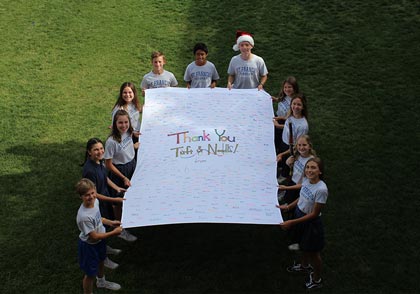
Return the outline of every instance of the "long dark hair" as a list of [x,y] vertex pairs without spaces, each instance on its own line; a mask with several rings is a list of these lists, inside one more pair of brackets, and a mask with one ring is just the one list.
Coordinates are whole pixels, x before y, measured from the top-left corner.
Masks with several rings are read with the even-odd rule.
[[302,103],[302,116],[308,119],[308,115],[307,102],[305,95],[302,93],[296,93],[296,94],[292,99],[290,104],[290,108],[288,112],[287,118],[293,115],[292,106],[293,101],[296,99],[300,99]]
[[123,98],[122,95],[123,92],[126,87],[129,87],[133,91],[134,97],[132,101],[132,102],[135,106],[135,108],[139,111],[141,111],[142,106],[138,98],[138,95],[137,90],[134,84],[130,82],[125,82],[120,86],[119,96],[114,106],[114,108],[117,106],[121,107],[125,105],[126,103]]
[[[279,98],[279,101],[283,101],[287,95],[284,92],[284,85],[287,83],[291,85],[294,91],[294,95],[298,93],[299,93],[299,87],[296,78],[293,76],[289,76],[283,81],[281,90],[280,91],[278,98]],[[292,96],[291,98],[293,98]]]
[[82,166],[84,165],[89,157],[89,152],[95,144],[100,143],[103,145],[103,143],[100,139],[96,138],[91,138],[87,141],[86,148],[84,162],[80,165]]
[[117,127],[117,121],[120,116],[127,116],[129,124],[129,128],[127,132],[130,134],[132,134],[133,130],[128,112],[124,110],[118,110],[115,114],[113,121],[112,128],[110,136],[112,136],[114,140],[120,143],[122,139],[121,136],[121,135]]

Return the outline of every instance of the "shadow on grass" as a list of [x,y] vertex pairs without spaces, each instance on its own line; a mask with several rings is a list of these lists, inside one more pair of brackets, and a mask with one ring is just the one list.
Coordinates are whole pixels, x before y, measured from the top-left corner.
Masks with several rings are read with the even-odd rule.
[[[121,264],[118,270],[107,273],[110,278],[117,281],[123,285],[125,293],[138,293],[143,290],[147,293],[182,293],[230,292],[265,293],[277,291],[280,287],[277,277],[285,272],[279,265],[289,263],[284,254],[286,250],[284,235],[277,226],[210,224],[179,224],[131,229],[133,233],[139,236],[140,240],[134,243],[128,243],[118,238],[111,238],[108,243],[114,247],[123,249],[123,254],[112,259]],[[79,164],[83,159],[83,143],[71,141],[60,144],[27,144],[10,147],[6,151],[7,155],[16,158],[25,158],[29,170],[20,174],[12,174],[1,177],[2,215],[7,215],[7,221],[3,220],[1,245],[4,251],[17,258],[4,258],[7,271],[1,273],[3,293],[13,293],[20,279],[19,272],[27,272],[37,276],[18,288],[35,293],[46,293],[59,286],[63,293],[75,293],[79,289],[82,273],[78,268],[76,243],[78,234],[75,218],[80,201],[74,191],[74,185],[80,177],[81,171]],[[61,280],[64,275],[67,281]]]
[[[18,287],[20,293],[48,293],[57,287],[55,280],[62,281],[64,277],[74,281],[75,274],[79,277],[76,252],[77,228],[75,224],[75,216],[80,202],[73,189],[74,184],[80,176],[78,165],[83,154],[81,150],[82,144],[74,141],[60,143],[44,144],[27,144],[10,147],[6,151],[7,156],[16,160],[23,160],[27,165],[26,171],[18,174],[10,174],[0,177],[0,194],[2,199],[1,212],[2,217],[1,234],[1,256],[7,252],[8,256],[3,256],[2,267],[8,270],[2,270],[0,292],[5,293],[16,293]],[[63,281],[60,286],[64,293],[75,293],[74,286]],[[29,278],[22,283],[22,273]]]
[[128,281],[138,281],[138,287],[131,290],[146,289],[152,293],[184,293],[190,291],[194,293],[235,293],[266,293],[275,292],[280,289],[278,277],[284,273],[283,269],[278,266],[287,262],[281,259],[285,257],[286,246],[281,244],[281,234],[278,227],[270,226],[219,224],[180,224],[139,228],[132,231],[141,237],[139,244],[123,253],[127,258],[122,257],[126,262],[128,258],[137,262],[124,264],[124,279],[126,274],[131,276]]

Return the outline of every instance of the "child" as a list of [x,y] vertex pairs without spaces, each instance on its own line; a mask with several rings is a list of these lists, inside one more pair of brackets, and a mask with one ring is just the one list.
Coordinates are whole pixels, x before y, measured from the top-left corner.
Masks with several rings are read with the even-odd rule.
[[240,51],[240,54],[232,57],[228,69],[228,82],[227,87],[229,90],[233,87],[235,89],[247,89],[258,88],[258,91],[262,89],[267,80],[268,71],[264,61],[262,58],[250,52],[254,46],[254,41],[251,34],[246,32],[237,31],[236,36],[236,43],[233,47],[233,51]]
[[219,75],[216,68],[213,63],[207,60],[208,50],[207,46],[203,43],[197,43],[194,47],[193,52],[195,57],[195,61],[189,64],[186,69],[184,76],[184,80],[185,80],[187,84],[187,88],[214,88],[218,79],[219,81]]
[[324,235],[324,230],[321,218],[321,209],[325,206],[328,196],[328,190],[326,184],[322,181],[324,171],[322,161],[318,158],[310,158],[305,165],[305,177],[302,182],[302,186],[299,198],[288,205],[288,204],[277,206],[283,211],[295,210],[295,218],[284,222],[280,225],[282,229],[287,230],[294,226],[299,235],[299,246],[303,253],[301,264],[295,264],[286,269],[290,272],[309,272],[309,280],[305,285],[307,289],[313,289],[322,287],[321,271],[322,261],[320,254],[325,244]]
[[292,171],[293,171],[291,181],[286,185],[280,185],[278,190],[285,192],[284,196],[280,204],[285,203],[291,203],[298,198],[304,173],[304,168],[307,161],[311,158],[316,156],[310,137],[307,135],[303,135],[298,138],[294,148],[296,156],[291,156],[286,160],[286,164],[291,167]]
[[296,94],[294,98],[292,98],[290,108],[290,112],[285,122],[282,134],[282,140],[280,148],[280,152],[277,156],[277,160],[280,162],[282,169],[281,174],[282,178],[278,181],[281,183],[283,179],[289,176],[290,169],[288,167],[285,162],[290,153],[289,143],[290,139],[289,134],[289,124],[293,125],[292,126],[292,133],[290,145],[294,145],[296,141],[297,137],[302,136],[300,135],[308,134],[309,130],[308,122],[307,121],[308,113],[306,104],[306,100],[302,94]]
[[[119,284],[111,282],[105,280],[104,271],[104,261],[106,257],[106,244],[105,239],[111,236],[120,234],[122,230],[120,221],[112,221],[101,217],[95,185],[88,179],[82,178],[76,185],[76,190],[82,199],[82,203],[78,211],[76,221],[80,232],[78,244],[78,258],[80,267],[85,273],[83,280],[83,289],[85,294],[89,294],[93,293],[93,283],[96,275],[97,280],[96,284],[98,288],[104,288],[112,290],[118,290],[122,287]],[[111,231],[106,233],[103,223],[115,228]]]
[[[108,219],[114,219],[113,207],[111,203],[117,203],[122,204],[123,198],[117,198],[109,197],[110,193],[108,187],[111,187],[117,193],[122,193],[126,191],[125,189],[118,186],[109,179],[107,175],[108,173],[103,163],[104,149],[102,141],[97,138],[92,138],[88,140],[86,147],[85,160],[83,167],[82,177],[91,180],[95,185],[97,192],[97,197],[99,201],[99,207],[101,215],[102,216]],[[104,260],[105,267],[112,269],[118,268],[118,264],[112,261],[108,257]],[[107,254],[117,254],[121,253],[121,249],[115,249],[107,245]]]
[[[131,125],[128,113],[124,110],[118,110],[115,114],[111,134],[108,138],[105,145],[105,152],[104,156],[105,160],[105,166],[110,172],[109,179],[118,186],[128,187],[131,186],[130,180],[133,174],[136,165],[135,154],[135,147],[137,150],[139,143],[133,143],[132,136],[133,129]],[[135,241],[137,238],[129,233],[124,229],[120,237],[128,241]],[[122,206],[120,205],[114,205],[114,212],[116,219],[121,220]],[[113,197],[121,197],[114,192]]]
[[115,113],[119,110],[124,110],[128,112],[130,118],[131,124],[133,127],[133,139],[137,142],[139,137],[140,131],[141,122],[140,118],[140,114],[142,110],[142,106],[139,101],[137,92],[136,88],[134,84],[130,82],[125,82],[120,86],[119,96],[113,108],[112,113],[112,119],[114,119]]
[[281,90],[278,97],[272,96],[272,101],[278,103],[277,108],[276,117],[274,118],[275,132],[275,143],[276,149],[278,152],[281,144],[282,133],[285,121],[288,113],[290,109],[291,100],[295,93],[299,93],[299,88],[295,77],[291,76],[283,81]]
[[142,93],[144,97],[146,89],[167,87],[177,87],[178,83],[175,77],[171,72],[164,70],[164,66],[166,63],[166,59],[162,52],[158,51],[152,52],[151,58],[153,67],[152,71],[144,75],[143,79],[141,83]]
[[86,146],[85,161],[83,166],[82,177],[87,178],[95,184],[97,191],[97,198],[99,199],[101,215],[109,219],[114,218],[112,208],[109,204],[111,202],[122,203],[123,198],[116,198],[110,197],[110,193],[108,189],[108,186],[112,188],[117,193],[121,193],[126,191],[125,189],[118,186],[107,177],[108,172],[103,164],[104,150],[103,144],[101,140],[97,138],[92,138],[88,140]]

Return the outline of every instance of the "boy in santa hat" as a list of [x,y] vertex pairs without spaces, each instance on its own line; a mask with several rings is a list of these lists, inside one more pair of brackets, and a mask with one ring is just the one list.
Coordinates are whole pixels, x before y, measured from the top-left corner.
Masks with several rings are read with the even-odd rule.
[[254,46],[254,40],[251,34],[243,31],[237,31],[236,36],[236,43],[233,47],[233,50],[240,51],[240,54],[232,57],[228,69],[228,80],[227,89],[247,89],[258,88],[258,90],[262,90],[267,78],[268,71],[263,58],[252,53],[251,51]]

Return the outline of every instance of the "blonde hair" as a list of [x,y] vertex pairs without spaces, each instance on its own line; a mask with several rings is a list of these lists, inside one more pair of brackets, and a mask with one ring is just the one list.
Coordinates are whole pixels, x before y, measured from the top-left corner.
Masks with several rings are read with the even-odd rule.
[[300,155],[300,154],[297,147],[299,139],[305,139],[308,144],[309,144],[310,148],[310,150],[309,155],[315,157],[316,157],[316,152],[313,148],[313,145],[311,139],[309,135],[304,134],[304,135],[299,136],[296,140],[296,142],[294,146],[294,150],[295,158],[297,159]]

